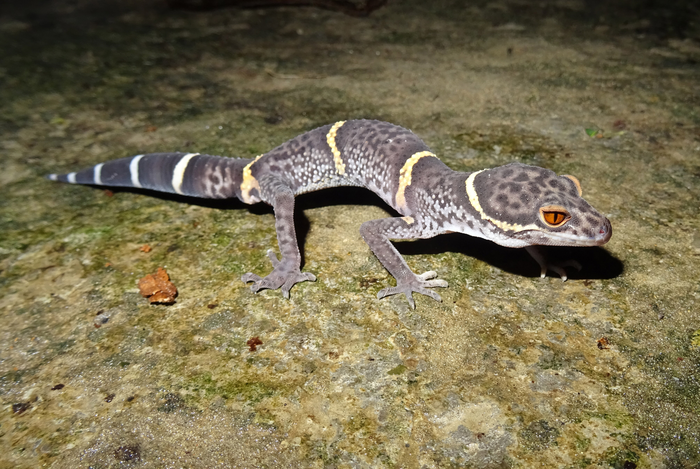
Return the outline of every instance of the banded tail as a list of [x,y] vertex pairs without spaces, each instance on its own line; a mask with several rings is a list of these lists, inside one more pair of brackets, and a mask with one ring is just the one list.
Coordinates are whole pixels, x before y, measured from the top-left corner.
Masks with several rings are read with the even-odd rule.
[[217,199],[239,197],[243,168],[253,160],[206,155],[195,153],[153,153],[114,160],[98,164],[82,171],[59,175],[51,174],[46,177],[50,180],[76,184],[139,188],[197,197]]

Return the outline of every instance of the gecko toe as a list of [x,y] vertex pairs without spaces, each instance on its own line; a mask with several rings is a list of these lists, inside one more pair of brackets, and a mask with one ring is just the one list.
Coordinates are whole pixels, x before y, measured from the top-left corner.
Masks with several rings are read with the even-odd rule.
[[390,287],[380,290],[377,294],[377,298],[380,299],[397,294],[403,293],[407,299],[411,309],[416,309],[415,302],[412,294],[413,290],[402,287]]
[[435,279],[437,280],[432,280],[424,282],[424,286],[429,288],[433,288],[437,287],[442,288],[447,288],[449,284],[448,283],[447,281],[440,279]]
[[241,276],[241,280],[245,283],[253,282],[257,282],[261,280],[261,277],[253,273],[249,272]]
[[546,270],[550,270],[554,272],[559,275],[562,281],[567,281],[568,277],[566,267],[570,267],[580,271],[582,267],[580,263],[575,260],[571,259],[560,263],[556,263],[547,264],[542,273],[541,277],[544,278],[546,274]]
[[578,261],[571,259],[560,262],[551,262],[546,255],[544,251],[538,248],[538,246],[526,246],[526,250],[540,266],[540,277],[545,278],[548,270],[552,271],[559,275],[563,282],[569,279],[565,267],[571,267],[579,271],[583,268]]
[[387,296],[391,296],[395,294],[399,293],[402,291],[397,291],[398,287],[388,287],[381,290],[377,293],[377,299],[381,299]]
[[444,288],[448,287],[448,282],[444,280],[440,279],[436,279],[438,274],[434,271],[428,271],[423,273],[415,276],[419,279],[421,287],[430,288],[436,288],[434,287]]
[[412,295],[412,292],[408,291],[410,292],[404,292],[409,304],[410,308],[414,310],[416,309],[416,307],[414,299]]
[[306,281],[310,281],[315,282],[317,279],[315,275],[307,272],[308,273],[301,273],[306,277],[305,279]]
[[384,288],[378,292],[377,297],[379,299],[396,294],[403,293],[406,297],[411,308],[415,310],[415,302],[413,298],[413,293],[419,293],[440,302],[442,301],[440,295],[434,291],[428,288],[439,287],[443,288],[448,286],[447,282],[441,279],[435,279],[438,273],[431,271],[419,275],[415,275],[407,280],[399,281],[397,286]]
[[269,249],[267,252],[267,256],[268,256],[273,266],[273,268],[276,268],[280,263],[280,262],[276,254],[273,249]]
[[280,288],[285,299],[289,299],[291,289],[295,284],[306,281],[316,281],[316,276],[310,273],[301,273],[298,268],[289,268],[282,262],[278,261],[276,266],[271,273],[263,278],[253,273],[247,273],[240,278],[245,282],[253,282],[250,288],[255,293],[265,289],[275,290]]
[[435,300],[435,301],[442,302],[441,296],[436,292],[431,290],[425,289],[421,289],[417,292],[430,297]]
[[436,278],[438,274],[437,273],[436,271],[427,271],[423,273],[416,276],[422,280],[427,280]]

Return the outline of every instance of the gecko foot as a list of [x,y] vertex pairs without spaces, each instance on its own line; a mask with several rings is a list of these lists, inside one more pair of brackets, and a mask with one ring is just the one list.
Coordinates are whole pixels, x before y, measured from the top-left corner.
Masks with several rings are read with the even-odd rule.
[[263,278],[250,272],[243,275],[241,279],[244,283],[253,282],[250,290],[256,293],[263,289],[281,289],[284,297],[289,300],[290,295],[289,290],[297,283],[308,281],[315,281],[316,277],[310,273],[302,273],[299,268],[284,260],[279,261],[272,250],[268,250],[268,255],[273,265],[273,271]]
[[566,261],[558,262],[551,262],[544,253],[538,246],[527,246],[526,250],[540,266],[541,270],[540,278],[545,278],[548,270],[552,271],[559,275],[562,281],[566,281],[568,277],[565,267],[573,267],[579,272],[582,268],[581,264],[575,260],[571,259]]
[[415,310],[415,302],[412,295],[413,291],[430,297],[441,303],[441,296],[434,291],[427,289],[436,287],[445,288],[449,284],[444,280],[440,279],[436,279],[437,275],[436,271],[429,271],[419,275],[411,274],[414,276],[401,280],[397,280],[397,286],[383,289],[378,292],[377,297],[379,299],[396,294],[403,293],[407,298],[411,308]]

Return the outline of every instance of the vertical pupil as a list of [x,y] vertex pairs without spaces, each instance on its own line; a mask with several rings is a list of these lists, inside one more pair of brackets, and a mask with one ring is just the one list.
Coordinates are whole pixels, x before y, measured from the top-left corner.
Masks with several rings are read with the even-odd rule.
[[565,214],[561,212],[545,212],[545,218],[548,223],[553,225],[557,225],[563,222],[565,218]]

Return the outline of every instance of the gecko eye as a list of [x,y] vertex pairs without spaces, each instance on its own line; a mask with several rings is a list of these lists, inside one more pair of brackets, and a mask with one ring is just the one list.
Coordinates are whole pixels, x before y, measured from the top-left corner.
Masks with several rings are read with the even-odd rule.
[[551,227],[559,227],[563,225],[571,219],[571,215],[563,207],[557,206],[548,206],[540,208],[540,213],[541,217],[545,224]]

